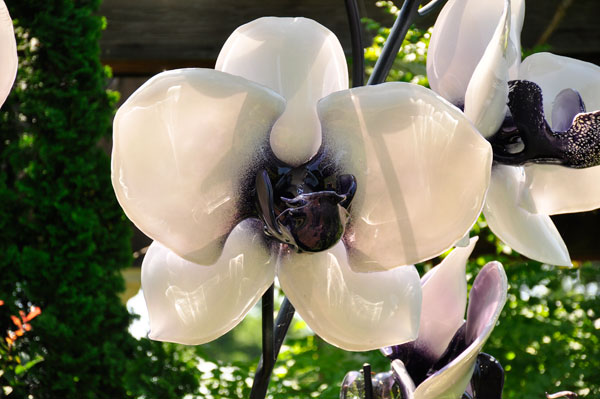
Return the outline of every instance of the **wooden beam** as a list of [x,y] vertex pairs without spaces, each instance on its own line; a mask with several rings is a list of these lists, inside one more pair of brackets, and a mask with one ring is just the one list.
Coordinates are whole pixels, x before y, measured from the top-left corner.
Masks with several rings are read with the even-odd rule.
[[[101,41],[102,59],[104,63],[113,67],[115,75],[150,75],[169,68],[192,66],[211,67],[222,45],[233,30],[238,26],[265,15],[288,16],[305,16],[316,20],[331,29],[340,39],[348,54],[350,50],[349,31],[342,0],[298,0],[138,0],[132,1],[104,0],[99,13],[106,16],[108,24]],[[531,48],[543,35],[564,6],[566,1],[570,3],[548,36],[548,43],[554,53],[578,57],[600,64],[600,25],[596,22],[600,14],[600,0],[527,0],[525,27],[522,36],[524,48]],[[363,0],[359,2],[362,16],[385,22],[388,27],[392,24],[393,18],[375,6],[375,0]],[[419,21],[421,26],[430,26],[435,20],[435,14]]]

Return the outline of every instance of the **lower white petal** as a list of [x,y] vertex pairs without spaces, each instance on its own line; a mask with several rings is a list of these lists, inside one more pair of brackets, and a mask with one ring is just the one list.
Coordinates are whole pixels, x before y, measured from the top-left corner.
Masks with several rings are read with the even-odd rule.
[[522,167],[516,167],[494,164],[492,171],[492,177],[484,209],[484,214],[491,230],[503,241],[513,249],[525,256],[538,261],[556,265],[570,266],[571,262],[566,246],[549,216],[542,214],[534,214],[519,206],[525,185],[525,175]]
[[533,164],[525,166],[526,184],[529,196],[523,197],[520,205],[532,212],[551,215],[557,214],[589,211],[600,207],[600,166],[581,169],[577,169],[554,165]]
[[387,268],[419,262],[438,255],[451,247],[468,233],[480,213],[488,184],[491,165],[491,148],[461,111],[433,92],[421,86],[404,83],[394,82],[336,92],[321,100],[318,107],[323,129],[324,149],[334,155],[341,172],[355,175],[357,182],[357,190],[350,210],[351,220],[343,240],[349,249],[361,253],[375,263]]
[[477,357],[496,323],[506,300],[507,292],[507,279],[502,265],[497,262],[490,262],[479,273],[474,283],[470,294],[467,315],[466,340],[469,345],[461,354],[447,365],[427,379],[416,388],[414,399],[460,399],[470,380]]
[[235,227],[227,239],[222,255],[214,265],[200,265],[183,259],[156,241],[151,246],[144,259],[142,270],[142,286],[149,313],[151,331],[149,337],[156,340],[193,345],[205,343],[220,337],[238,324],[272,283],[274,278],[274,265],[269,252],[264,245],[262,223],[255,219],[246,219]]
[[471,239],[468,247],[454,249],[442,262],[427,273],[422,279],[423,300],[420,325],[417,346],[424,348],[437,359],[443,354],[455,333],[463,323],[467,301],[466,263],[475,245],[477,237]]
[[399,344],[415,339],[417,335],[421,305],[421,288],[418,274],[414,266],[402,266],[392,270],[364,273],[355,272],[350,267],[347,253],[343,244],[339,243],[329,250],[311,254],[290,253],[282,258],[278,270],[278,278],[282,288],[299,314],[316,334],[331,344],[346,350],[363,351]]
[[3,104],[11,89],[16,75],[18,63],[16,44],[12,21],[7,8],[3,0],[0,0],[0,106]]

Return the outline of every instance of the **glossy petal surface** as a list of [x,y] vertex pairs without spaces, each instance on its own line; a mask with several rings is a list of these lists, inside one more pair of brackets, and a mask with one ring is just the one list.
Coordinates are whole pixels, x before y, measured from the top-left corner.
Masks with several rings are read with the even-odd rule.
[[547,119],[550,123],[554,99],[564,89],[568,88],[576,90],[581,96],[588,112],[600,110],[600,67],[590,63],[567,57],[559,56],[549,53],[537,53],[526,58],[520,66],[520,79],[533,81],[541,87],[543,95],[544,110]]
[[514,50],[510,48],[509,34],[511,22],[510,1],[504,0],[504,12],[498,21],[496,29],[482,57],[474,71],[467,88],[464,106],[465,115],[471,120],[484,137],[489,137],[498,131],[506,115],[508,99],[509,68],[512,62],[511,57],[515,57]]
[[415,339],[417,335],[421,305],[421,288],[418,274],[414,266],[404,266],[380,272],[360,273],[353,271],[349,265],[349,259],[344,245],[340,242],[329,250],[317,253],[291,253],[281,258],[278,270],[278,278],[283,290],[300,315],[314,332],[331,344],[346,350],[365,351],[401,343]]
[[430,270],[422,279],[423,298],[419,334],[416,346],[428,349],[437,360],[443,354],[455,333],[463,325],[467,300],[466,263],[478,239],[473,237],[467,247],[457,247],[437,266]]
[[549,216],[542,214],[532,214],[525,209],[517,205],[520,201],[526,184],[526,180],[523,168],[494,164],[491,181],[484,209],[484,214],[490,228],[499,238],[516,251],[527,257],[538,261],[556,265],[570,266],[571,262],[566,246]]
[[254,173],[261,158],[261,151],[268,147],[268,134],[273,123],[283,111],[284,101],[280,96],[268,89],[239,77],[208,69],[184,69],[162,73],[149,80],[122,105],[114,119],[114,139],[112,161],[112,181],[118,200],[128,216],[145,233],[186,259],[205,264],[213,263],[218,258],[226,236],[241,219],[240,210],[248,199],[242,197],[254,180]]
[[581,169],[575,169],[554,165],[533,164],[525,166],[526,182],[529,196],[521,201],[521,205],[531,212],[552,215],[566,213],[589,211],[600,207],[600,166]]
[[481,209],[489,180],[491,160],[491,147],[459,110],[430,90],[420,86],[403,83],[387,83],[379,85],[337,92],[319,102],[319,112],[324,134],[324,144],[327,150],[334,155],[342,173],[353,174],[357,180],[357,191],[350,209],[351,219],[343,239],[354,257],[364,256],[372,270],[419,262],[442,253],[464,237],[476,220]]
[[275,268],[263,241],[262,223],[254,219],[247,219],[235,227],[228,238],[221,256],[215,264],[207,266],[190,262],[180,257],[156,241],[152,244],[144,259],[142,270],[142,286],[149,313],[151,330],[149,335],[150,339],[194,345],[205,343],[221,336],[237,325],[260,298],[273,281]]
[[512,46],[514,50],[514,56],[509,69],[509,77],[511,81],[519,78],[519,70],[521,62],[521,55],[522,51],[520,39],[524,21],[525,13],[525,0],[511,0],[511,15],[510,38]]
[[16,44],[12,21],[7,8],[3,0],[0,0],[0,106],[2,106],[12,87],[16,75],[18,63]]
[[505,4],[504,0],[491,0],[487,1],[473,0],[449,0],[443,8],[435,23],[429,47],[427,61],[427,74],[431,88],[454,104],[464,104],[465,94],[470,80],[493,36],[504,9]]
[[348,79],[346,62],[342,47],[335,35],[325,27],[312,20],[304,18],[280,18],[266,17],[258,19],[240,27],[229,37],[222,49],[217,60],[216,69],[241,76],[271,88],[287,99],[287,106],[285,112],[275,125],[270,140],[273,151],[279,159],[293,166],[297,166],[307,161],[315,155],[321,144],[321,131],[316,111],[317,101],[330,93],[348,88]]
[[469,299],[469,307],[467,311],[467,339],[470,344],[460,355],[447,365],[427,379],[415,389],[414,399],[460,399],[471,377],[477,357],[497,321],[506,300],[507,286],[507,279],[501,264],[497,262],[490,262],[479,273],[473,285]]

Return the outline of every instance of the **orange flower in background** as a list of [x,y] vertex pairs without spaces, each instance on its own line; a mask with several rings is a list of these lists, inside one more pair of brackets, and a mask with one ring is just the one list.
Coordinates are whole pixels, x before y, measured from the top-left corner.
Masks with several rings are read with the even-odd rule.
[[[20,318],[11,314],[11,319],[13,323],[18,329],[14,331],[8,329],[5,339],[9,346],[13,345],[18,338],[19,337],[23,336],[26,331],[31,331],[32,328],[29,322],[36,317],[41,314],[41,308],[36,306],[31,306],[28,314],[21,310],[19,313]],[[0,306],[4,304],[4,302],[0,300]]]

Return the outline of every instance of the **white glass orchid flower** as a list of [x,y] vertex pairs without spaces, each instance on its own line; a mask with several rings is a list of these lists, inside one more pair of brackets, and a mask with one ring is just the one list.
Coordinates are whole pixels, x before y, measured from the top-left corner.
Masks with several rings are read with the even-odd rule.
[[16,44],[12,20],[5,4],[3,0],[0,0],[0,107],[4,103],[11,89],[16,76],[18,62]]
[[[471,289],[467,308],[467,284],[465,276],[466,263],[477,239],[472,238],[468,247],[454,249],[440,264],[425,274],[421,280],[423,296],[422,309],[418,337],[415,341],[382,349],[382,353],[392,360],[392,372],[377,374],[373,380],[374,398],[381,399],[395,397],[389,394],[401,392],[402,398],[423,399],[460,399],[466,391],[470,397],[482,399],[500,399],[503,382],[503,371],[494,359],[480,352],[496,323],[507,298],[507,279],[502,265],[497,262],[491,262],[484,266],[477,276]],[[340,397],[344,399],[361,398],[363,388],[357,372],[351,372],[345,377]]]
[[[600,207],[600,165],[600,132],[600,68],[592,64],[547,53],[536,54],[528,57],[521,63],[519,39],[524,17],[524,0],[450,0],[440,13],[431,38],[427,69],[431,88],[455,104],[464,107],[464,112],[474,123],[483,136],[490,140],[494,149],[494,163],[491,182],[484,209],[487,222],[494,233],[513,249],[532,259],[557,265],[570,266],[571,262],[567,248],[549,216],[553,214],[591,210]],[[552,116],[547,122],[544,115]]]
[[146,83],[126,101],[115,116],[112,178],[117,198],[131,220],[155,241],[146,255],[142,269],[142,285],[149,312],[152,338],[196,345],[219,337],[240,322],[277,276],[285,294],[309,326],[328,342],[348,350],[368,350],[412,340],[417,331],[421,301],[420,279],[414,268],[396,266],[414,263],[441,253],[463,237],[475,221],[483,205],[491,166],[491,148],[459,110],[431,91],[415,85],[396,83],[350,90],[343,51],[337,38],[325,27],[305,18],[262,18],[238,28],[225,43],[214,69],[186,69],[161,73]]

